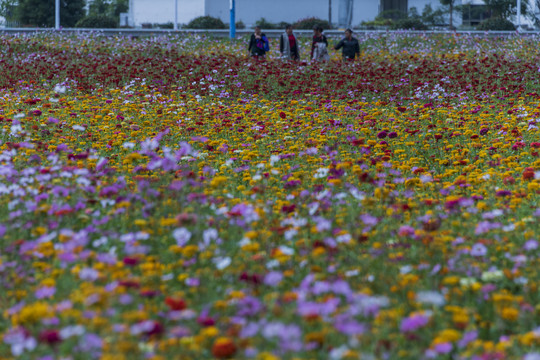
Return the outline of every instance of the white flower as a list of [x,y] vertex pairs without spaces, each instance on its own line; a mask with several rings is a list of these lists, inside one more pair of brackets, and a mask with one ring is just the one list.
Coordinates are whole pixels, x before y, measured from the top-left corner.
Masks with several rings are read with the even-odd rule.
[[185,228],[181,227],[183,228],[178,228],[173,231],[173,236],[176,241],[178,246],[184,246],[190,239],[192,235],[190,231]]
[[445,304],[445,299],[443,295],[437,292],[433,291],[421,291],[416,294],[416,301],[425,304],[432,305],[438,307],[439,307]]
[[290,229],[290,230],[285,231],[284,236],[287,241],[291,241],[293,238],[298,232],[298,231],[294,229]]
[[238,245],[241,247],[242,247],[251,243],[250,239],[246,237],[243,237],[245,238],[241,238],[243,239],[239,241]]
[[222,270],[228,267],[231,263],[232,262],[230,257],[226,257],[222,258],[218,258],[214,259],[214,262],[218,270]]
[[67,89],[67,88],[68,87],[64,86],[57,84],[54,88],[54,92],[61,94],[65,93]]
[[504,275],[503,271],[499,270],[494,270],[492,271],[487,271],[482,273],[481,277],[482,281],[488,282],[500,280],[504,277]]
[[336,241],[339,243],[348,243],[350,242],[352,238],[350,234],[344,234],[336,237]]
[[286,255],[290,256],[294,254],[294,249],[283,245],[281,246],[279,246],[279,250],[285,255]]
[[329,169],[327,168],[318,168],[316,172],[313,177],[317,179],[321,178],[325,178],[328,174],[329,173]]
[[341,346],[333,349],[332,349],[329,354],[331,360],[338,360],[342,359],[342,358],[348,350],[348,347],[344,345]]
[[84,334],[85,333],[85,329],[83,326],[79,325],[74,325],[76,326],[68,326],[60,330],[59,334],[62,339],[66,339],[73,336],[79,336]]
[[135,147],[135,143],[131,142],[126,142],[122,145],[123,147],[123,148],[127,149],[131,149]]
[[270,158],[270,163],[272,167],[274,164],[280,160],[280,157],[277,155],[272,155]]
[[209,245],[212,240],[216,240],[218,238],[218,234],[217,230],[213,228],[208,228],[210,229],[206,229],[203,233],[203,238],[204,244]]
[[73,128],[71,129],[79,131],[83,131],[86,129],[82,126],[78,125],[75,125],[71,127]]

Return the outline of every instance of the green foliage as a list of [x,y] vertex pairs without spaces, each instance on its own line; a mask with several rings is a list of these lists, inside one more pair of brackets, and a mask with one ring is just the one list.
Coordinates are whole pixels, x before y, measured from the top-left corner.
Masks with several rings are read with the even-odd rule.
[[426,4],[422,12],[421,18],[424,23],[432,26],[444,24],[444,12],[442,9],[438,9],[434,10],[433,9],[430,4]]
[[244,29],[246,28],[245,24],[241,21],[239,21],[235,23],[236,28],[239,29]]
[[[492,17],[506,19],[511,16],[517,14],[517,2],[514,0],[484,0],[484,2],[489,9],[490,9],[492,13]],[[521,5],[521,10],[522,14],[526,14],[528,7],[528,0],[522,0]]]
[[261,27],[261,29],[278,29],[280,25],[267,21],[264,17],[256,21],[255,25]]
[[89,5],[89,15],[106,15],[114,18],[118,18],[120,14],[129,10],[129,0],[93,0]]
[[403,30],[426,30],[428,29],[427,25],[424,24],[421,19],[409,18],[405,18],[407,19],[402,19],[395,22],[391,25],[391,29],[396,30],[402,29]]
[[186,27],[190,29],[226,29],[227,27],[221,19],[208,16],[202,16],[194,19],[189,22]]
[[94,15],[89,15],[79,20],[75,25],[75,27],[80,28],[106,28],[104,29],[113,28],[118,28],[118,22],[113,18],[109,16],[100,14],[96,14]]
[[404,19],[408,17],[408,14],[399,10],[395,9],[397,10],[387,10],[380,13],[376,18],[385,19],[389,19],[394,21],[397,20]]
[[15,20],[16,14],[17,1],[15,0],[0,0],[0,17],[2,17],[8,22]]
[[310,17],[312,18],[308,18],[302,19],[293,24],[294,29],[300,29],[309,30],[313,29],[314,26],[320,26],[324,29],[331,29],[332,27],[330,23],[326,20],[324,20],[314,17]]
[[166,23],[154,24],[153,26],[154,28],[163,29],[174,29],[174,23],[172,22],[168,22]]
[[[26,26],[47,27],[53,27],[55,23],[55,0],[20,0],[16,10],[16,18],[21,24]],[[85,16],[85,12],[84,8],[85,4],[85,0],[60,0],[60,25],[64,27],[73,27],[79,20]]]
[[479,30],[488,30],[511,31],[516,30],[516,29],[513,23],[508,20],[501,18],[492,18],[482,22],[477,28]]
[[433,12],[430,6],[425,7],[421,16],[418,12],[417,8],[415,7],[410,8],[409,13],[406,14],[398,10],[390,10],[382,12],[376,17],[374,21],[368,22],[363,22],[362,25],[367,26],[385,26],[395,30],[399,29],[414,30],[428,30],[427,23],[434,25],[436,20],[437,22],[441,14]]

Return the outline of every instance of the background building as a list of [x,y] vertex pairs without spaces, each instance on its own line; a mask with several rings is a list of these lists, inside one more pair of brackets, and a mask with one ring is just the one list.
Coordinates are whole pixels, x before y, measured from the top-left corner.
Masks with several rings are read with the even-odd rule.
[[[440,8],[441,4],[439,0],[236,0],[236,21],[242,21],[247,27],[252,27],[258,19],[264,18],[270,23],[288,22],[293,23],[303,18],[314,17],[328,20],[331,12],[331,23],[341,28],[349,26],[356,27],[364,21],[372,20],[382,11],[400,11],[406,14],[413,6],[420,14],[427,4],[434,10]],[[139,27],[145,23],[162,24],[174,21],[175,0],[130,0],[130,5],[129,21],[132,26]],[[178,23],[186,24],[195,17],[207,15],[220,18],[225,23],[229,23],[229,10],[230,0],[178,0]],[[454,26],[462,25],[473,26],[490,16],[482,0],[458,0],[456,5],[469,5],[466,12],[459,14],[454,14]],[[536,1],[529,1],[533,13],[536,8]],[[521,20],[526,23],[525,19]]]
[[[357,26],[363,21],[373,20],[380,11],[394,9],[403,10],[415,7],[421,12],[426,4],[431,4],[434,9],[440,6],[440,0],[292,0],[236,0],[236,20],[241,21],[249,27],[253,25],[256,21],[264,17],[269,22],[278,23],[282,21],[289,22],[295,22],[300,19],[311,17],[315,17],[328,20],[329,16],[329,4],[331,4],[332,23],[343,25],[344,20],[353,26]],[[144,23],[165,23],[174,21],[174,0],[131,0],[132,4],[131,16],[133,25],[140,26]],[[185,24],[195,17],[207,15],[220,18],[224,23],[229,23],[229,0],[178,0],[178,21]]]

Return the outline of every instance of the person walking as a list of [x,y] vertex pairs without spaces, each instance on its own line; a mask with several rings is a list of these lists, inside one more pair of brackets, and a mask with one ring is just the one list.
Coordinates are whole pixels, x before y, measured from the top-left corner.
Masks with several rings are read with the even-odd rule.
[[327,52],[328,41],[326,37],[323,33],[324,29],[320,26],[314,26],[313,31],[314,35],[313,35],[311,51],[311,59],[315,61],[324,61],[329,60],[328,50]]
[[293,33],[293,28],[291,24],[287,24],[285,28],[285,33],[282,34],[280,38],[280,50],[281,56],[283,60],[292,60],[296,61],[300,60],[298,43],[297,39]]
[[250,40],[248,48],[250,55],[256,59],[261,59],[261,60],[265,59],[266,54],[269,50],[269,41],[265,34],[261,30],[261,26],[256,26],[254,30],[254,34],[252,34]]
[[351,35],[354,34],[350,28],[345,31],[345,37],[334,47],[336,51],[337,50],[342,49],[342,53],[343,61],[350,60],[354,60],[360,52],[359,41]]

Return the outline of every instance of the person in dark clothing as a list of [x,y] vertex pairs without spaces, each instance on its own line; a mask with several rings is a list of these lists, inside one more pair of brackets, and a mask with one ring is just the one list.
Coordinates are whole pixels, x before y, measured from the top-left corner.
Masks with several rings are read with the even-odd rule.
[[298,42],[293,32],[293,28],[291,24],[287,24],[285,29],[285,33],[282,34],[280,38],[280,52],[283,60],[291,60],[298,61],[300,57],[299,58],[299,53]]
[[318,45],[319,43],[323,43],[325,48],[328,46],[328,41],[326,37],[323,33],[324,29],[320,26],[315,26],[313,29],[313,35],[311,51],[311,59],[313,59],[315,48],[319,46]]
[[255,30],[253,35],[252,33],[249,44],[248,49],[252,57],[259,59],[264,59],[266,54],[269,50],[269,43],[268,39],[265,34],[261,32],[261,28],[257,25],[254,30]]
[[359,42],[356,38],[352,37],[352,30],[348,28],[345,32],[345,37],[334,47],[337,51],[342,47],[342,52],[343,60],[354,60],[357,54],[359,55],[360,51]]

